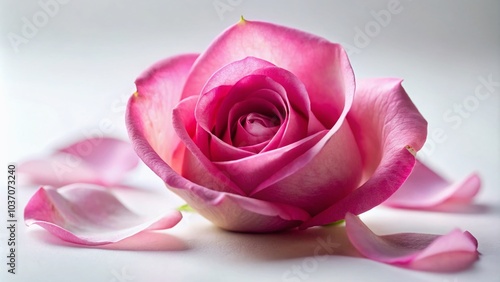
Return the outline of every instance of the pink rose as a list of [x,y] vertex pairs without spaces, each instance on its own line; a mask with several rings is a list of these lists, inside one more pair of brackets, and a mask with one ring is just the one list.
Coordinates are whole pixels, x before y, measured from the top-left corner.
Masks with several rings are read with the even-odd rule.
[[[228,230],[252,232],[269,232],[292,228],[304,229],[345,219],[345,232],[352,245],[361,255],[377,261],[409,268],[437,271],[454,271],[467,268],[478,259],[478,242],[471,233],[456,228],[444,235],[414,233],[376,234],[356,216],[382,203],[393,207],[434,208],[446,203],[469,203],[478,192],[481,181],[475,172],[459,182],[450,182],[415,159],[415,154],[423,145],[426,134],[426,123],[401,86],[401,80],[388,78],[356,81],[345,52],[341,46],[309,34],[272,24],[242,20],[222,34],[204,53],[177,56],[158,63],[137,80],[137,92],[130,98],[127,114],[127,125],[135,150],[142,159],[166,184],[171,190],[186,200],[188,204],[217,225]],[[142,239],[154,234],[148,231],[172,228],[183,218],[179,211],[171,211],[152,217],[136,214],[125,206],[114,194],[127,174],[138,162],[128,143],[112,138],[80,140],[60,149],[43,159],[29,160],[19,166],[19,170],[41,186],[24,207],[24,216],[26,225],[39,225],[65,241],[90,246],[112,245],[108,248],[131,249],[161,249],[165,247]]]
[[316,36],[292,29],[267,23],[242,20],[224,32],[201,54],[180,55],[159,62],[136,80],[137,90],[128,103],[127,122],[130,137],[138,155],[171,189],[202,215],[222,228],[236,231],[267,232],[296,227],[305,228],[345,219],[346,213],[360,214],[384,202],[404,183],[415,165],[415,153],[422,147],[426,137],[426,123],[405,92],[399,79],[387,78],[356,81],[345,51],[341,46]]

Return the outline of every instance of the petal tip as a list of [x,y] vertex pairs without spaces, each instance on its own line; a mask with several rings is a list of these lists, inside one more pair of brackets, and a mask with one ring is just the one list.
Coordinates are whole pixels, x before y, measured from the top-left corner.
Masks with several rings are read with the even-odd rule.
[[415,157],[416,157],[416,153],[417,154],[415,149],[411,146],[410,145],[406,145],[405,148]]
[[155,219],[139,215],[130,210],[105,187],[90,184],[77,183],[56,189],[49,187],[41,187],[31,198],[25,208],[24,213],[25,225],[30,226],[34,224],[38,225],[57,237],[65,241],[77,244],[91,246],[103,245],[120,241],[133,236],[145,230],[161,230],[173,227],[183,218],[179,211],[173,211]]
[[240,19],[238,23],[239,24],[241,25],[246,23],[247,22],[243,15],[240,15]]

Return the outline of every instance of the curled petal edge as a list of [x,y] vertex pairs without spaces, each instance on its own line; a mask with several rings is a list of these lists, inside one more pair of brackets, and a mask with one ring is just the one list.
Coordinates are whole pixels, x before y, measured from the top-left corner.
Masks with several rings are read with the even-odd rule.
[[432,208],[447,202],[454,202],[467,203],[472,201],[479,191],[481,186],[481,179],[476,173],[472,173],[462,180],[453,183],[446,180],[430,168],[421,162],[417,160],[416,164],[412,172],[401,188],[385,201],[384,205],[397,208],[422,209],[427,209]]
[[[348,212],[345,217],[346,221],[346,230],[349,240],[358,251],[367,258],[381,262],[405,267],[418,269],[425,267],[429,270],[438,271],[454,271],[468,267],[477,260],[478,254],[477,249],[478,245],[477,241],[472,234],[467,231],[463,232],[459,229],[455,229],[444,235],[440,235],[413,233],[403,233],[379,236],[374,233],[356,216]],[[432,266],[423,264],[431,262],[433,258],[439,258],[441,262]]]
[[20,165],[19,172],[25,174],[31,183],[42,185],[62,186],[73,183],[82,182],[106,186],[111,186],[119,184],[126,174],[138,165],[139,159],[128,142],[110,137],[98,137],[80,140],[65,147],[58,149],[51,155],[43,159],[28,160]]
[[51,187],[40,187],[27,204],[24,211],[24,218],[27,226],[38,225],[62,240],[77,244],[91,246],[103,245],[118,242],[146,230],[159,230],[171,228],[181,220],[182,216],[180,212],[174,210],[164,215],[154,218],[140,216],[131,211],[118,200],[108,189],[96,185],[76,183],[56,189]]

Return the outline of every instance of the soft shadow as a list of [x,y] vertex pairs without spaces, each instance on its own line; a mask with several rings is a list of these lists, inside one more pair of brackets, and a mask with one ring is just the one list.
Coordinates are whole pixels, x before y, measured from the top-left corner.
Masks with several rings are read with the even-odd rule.
[[228,231],[212,226],[205,226],[203,230],[199,230],[195,233],[202,234],[210,234],[213,238],[217,237],[218,241],[215,245],[210,242],[203,242],[211,244],[211,248],[232,248],[236,249],[238,254],[250,259],[261,260],[279,260],[300,258],[321,255],[334,255],[354,257],[362,257],[352,245],[347,237],[344,226],[315,227],[300,231],[294,230],[268,234],[253,234],[233,232]]
[[181,239],[175,236],[159,231],[144,231],[115,243],[93,246],[80,245],[64,241],[44,230],[33,230],[32,233],[37,238],[45,243],[52,245],[79,248],[89,248],[109,250],[140,251],[181,251],[189,249],[186,243]]
[[148,251],[180,251],[187,250],[188,248],[187,244],[181,239],[175,236],[165,233],[158,231],[144,231],[128,238],[122,240],[118,242],[102,246],[103,249],[120,250]]
[[[197,230],[197,234],[204,234],[212,239],[205,240],[201,239],[193,245],[193,249],[200,248],[209,244],[211,253],[219,252],[227,256],[227,251],[231,250],[230,260],[236,260],[240,258],[261,261],[270,261],[291,260],[299,258],[314,258],[320,256],[340,256],[363,259],[365,263],[371,263],[383,265],[397,269],[443,273],[455,273],[471,269],[478,258],[478,253],[460,252],[453,252],[435,255],[409,264],[386,264],[369,259],[360,254],[349,241],[344,225],[339,226],[319,227],[312,228],[302,231],[293,230],[274,234],[247,234],[226,231],[213,226],[206,226]],[[214,242],[216,238],[218,242]]]

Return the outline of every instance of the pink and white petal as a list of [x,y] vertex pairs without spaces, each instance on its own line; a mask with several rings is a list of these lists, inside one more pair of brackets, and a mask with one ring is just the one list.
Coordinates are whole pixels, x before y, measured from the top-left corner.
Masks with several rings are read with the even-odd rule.
[[392,207],[421,209],[430,208],[446,202],[470,202],[479,191],[481,185],[481,181],[478,175],[474,173],[470,175],[461,181],[452,183],[444,179],[434,171],[419,161],[418,160],[412,172],[406,181],[399,190],[394,193],[384,204]]
[[157,63],[139,77],[136,82],[137,91],[129,101],[133,106],[128,108],[128,122],[132,123],[136,123],[140,122],[144,128],[144,134],[148,141],[165,162],[169,163],[176,171],[180,171],[182,164],[181,156],[184,149],[172,126],[172,112],[176,105],[180,102],[181,98],[182,89],[192,65],[198,56],[197,54],[186,54],[169,58]]
[[182,98],[194,95],[200,95],[202,89],[213,73],[230,63],[249,57],[255,57],[267,61],[296,75],[304,84],[310,95],[312,111],[321,122],[325,128],[330,128],[339,119],[345,103],[344,93],[353,91],[354,75],[345,51],[340,45],[332,43],[322,38],[294,29],[263,22],[241,20],[221,34],[197,60],[190,75],[183,92]]
[[159,230],[171,228],[181,220],[182,216],[178,211],[172,211],[165,215],[155,218],[149,218],[137,215],[122,204],[113,194],[103,187],[89,184],[76,183],[56,189],[51,187],[41,187],[32,197],[26,205],[24,213],[25,223],[29,226],[35,224],[40,226],[61,239],[73,243],[92,246],[113,243],[125,239],[145,230]]
[[[409,267],[415,266],[419,265],[419,261],[442,255],[460,253],[465,252],[472,256],[475,260],[469,260],[469,263],[473,263],[477,258],[477,240],[468,232],[463,232],[456,229],[445,235],[422,234],[416,233],[404,233],[380,236],[375,234],[356,216],[348,212],[345,217],[346,221],[346,231],[349,239],[354,246],[360,253],[369,258],[381,262]],[[441,269],[433,269],[437,271],[441,270],[446,271],[448,266],[443,265]],[[453,261],[449,261],[448,264],[453,264]],[[461,256],[456,258],[461,261]],[[453,259],[452,257],[447,259]]]
[[415,152],[421,148],[425,142],[427,123],[413,104],[401,85],[401,80],[395,79],[371,79],[361,81],[357,86],[356,95],[354,102],[347,118],[357,141],[362,157],[365,169],[364,184],[342,199],[323,211],[301,226],[303,228],[331,223],[343,219],[347,211],[358,215],[382,203],[400,188],[411,172],[415,164]]
[[233,85],[237,83],[240,79],[250,74],[254,71],[260,69],[268,67],[276,67],[272,63],[255,57],[250,56],[246,56],[238,60],[231,61],[226,64],[219,69],[215,70],[209,77],[203,87],[203,88],[199,94],[201,98],[203,94],[208,92],[217,87],[224,85]]
[[[338,131],[328,141],[323,147],[314,146],[304,154],[316,156],[304,165],[300,162],[305,158],[301,156],[290,162],[285,162],[276,173],[269,177],[256,188],[250,195],[255,198],[297,206],[314,215],[322,211],[335,202],[340,200],[359,186],[362,168],[360,155],[353,136],[348,124],[344,123]],[[294,166],[304,166],[297,170]]]
[[[237,185],[245,194],[250,195],[257,192],[255,189],[276,173],[285,173],[292,174],[307,164],[307,160],[303,160],[306,152],[317,144],[326,135],[326,131],[322,131],[310,136],[290,145],[273,150],[260,153],[239,160],[212,162],[218,169],[228,175],[229,179]],[[283,171],[283,164],[287,164],[288,171]],[[307,157],[309,157],[313,154],[308,154]],[[319,153],[319,150],[313,153]]]
[[310,218],[309,214],[303,210],[294,206],[264,201],[234,194],[220,192],[211,190],[201,186],[194,184],[189,186],[181,188],[169,187],[172,191],[181,197],[192,207],[203,216],[219,227],[231,231],[259,233],[274,232],[289,229],[296,227],[306,220]]
[[124,173],[130,171],[138,165],[139,159],[130,143],[115,138],[107,137],[103,137],[101,138],[92,138],[79,141],[67,147],[60,149],[59,152],[66,153],[76,156],[82,159],[86,166],[96,171],[100,178],[103,184],[112,185],[117,183],[124,177]]
[[69,154],[58,153],[44,158],[25,161],[19,165],[19,173],[24,175],[20,179],[27,179],[27,183],[41,185],[50,185],[56,187],[78,182],[98,184],[102,184],[96,171],[89,167],[79,158]]
[[134,168],[138,165],[139,160],[130,143],[117,139],[109,137],[103,137],[101,138],[91,138],[78,141],[64,148],[59,149],[51,155],[43,159],[31,160],[25,162],[20,165],[19,171],[27,176],[32,183],[46,185],[61,186],[72,183],[81,182],[110,186],[118,184],[125,177],[126,173]]

